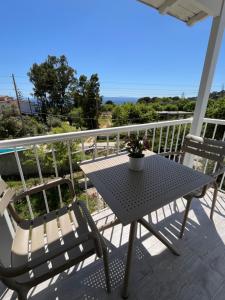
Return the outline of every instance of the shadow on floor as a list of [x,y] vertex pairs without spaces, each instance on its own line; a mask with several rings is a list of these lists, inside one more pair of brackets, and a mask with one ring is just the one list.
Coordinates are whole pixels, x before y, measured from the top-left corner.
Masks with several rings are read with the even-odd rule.
[[[183,239],[179,241],[178,237],[183,217],[184,202],[180,200],[165,207],[147,217],[162,234],[182,252],[180,257],[175,256],[147,231],[139,225],[137,235],[130,287],[130,300],[154,299],[158,300],[171,299],[182,300],[221,299],[225,289],[225,234],[220,226],[216,228],[209,218],[207,204],[210,208],[210,194],[209,198],[202,203],[198,200],[194,200],[192,206]],[[112,287],[113,291],[111,295],[107,295],[102,260],[98,260],[94,257],[87,261],[34,288],[29,295],[31,300],[42,299],[119,299],[126,261],[127,245],[129,226],[118,225],[104,232],[110,251],[110,264]],[[15,293],[11,296],[2,290],[1,300],[16,299]],[[104,223],[104,218],[109,219],[113,217],[109,210],[103,217],[99,216]],[[219,215],[215,213],[215,219]]]

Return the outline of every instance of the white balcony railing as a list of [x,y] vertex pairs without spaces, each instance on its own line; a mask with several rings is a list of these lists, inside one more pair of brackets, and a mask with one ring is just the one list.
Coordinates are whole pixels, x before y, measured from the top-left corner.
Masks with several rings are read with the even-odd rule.
[[[30,177],[35,177],[38,182],[43,183],[46,179],[44,178],[63,176],[70,176],[74,185],[74,179],[79,171],[78,162],[88,159],[94,159],[100,156],[106,156],[113,153],[118,154],[124,149],[122,143],[125,137],[133,133],[147,136],[152,150],[158,153],[172,151],[177,151],[183,143],[185,135],[189,132],[190,126],[192,119],[184,119],[151,123],[94,130],[74,132],[50,135],[31,137],[9,140],[0,141],[0,149],[12,148],[11,160],[16,164],[13,170],[13,174],[5,174],[8,176],[13,175],[18,177],[21,183],[21,187],[25,190],[28,188],[27,182]],[[204,119],[204,124],[202,130],[202,136],[205,136],[224,140],[225,136],[225,120],[209,119]],[[28,210],[32,219],[35,214],[34,209],[28,196],[27,198]],[[43,195],[46,212],[50,210],[47,194],[44,191]],[[58,193],[60,205],[63,205],[62,194],[60,187],[58,187]],[[9,159],[9,154],[0,156],[0,160]],[[219,188],[223,189],[224,175]],[[85,178],[84,183],[85,188],[87,188],[87,182]],[[208,162],[206,160],[204,170],[205,172]],[[23,147],[25,151],[20,151],[19,147]],[[0,174],[4,176],[3,172],[0,168]],[[28,161],[32,166],[27,166]],[[48,162],[47,171],[45,165]]]

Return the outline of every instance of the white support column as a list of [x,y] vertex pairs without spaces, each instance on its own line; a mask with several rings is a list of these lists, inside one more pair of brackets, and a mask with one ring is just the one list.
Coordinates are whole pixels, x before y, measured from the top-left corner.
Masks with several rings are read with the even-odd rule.
[[196,105],[191,129],[189,133],[196,135],[200,135],[204,117],[205,115],[212,83],[218,57],[222,42],[223,35],[225,26],[225,0],[223,0],[223,3],[220,16],[214,18],[210,35],[207,52],[203,71]]
[[[215,70],[220,50],[222,42],[225,25],[225,0],[223,0],[223,3],[220,16],[214,17],[211,30],[205,61],[200,84],[198,96],[194,113],[192,125],[190,131],[191,134],[195,135],[200,136],[207,107],[210,92],[212,85]],[[192,167],[193,163],[193,155],[186,154],[184,160],[184,164],[188,166]]]

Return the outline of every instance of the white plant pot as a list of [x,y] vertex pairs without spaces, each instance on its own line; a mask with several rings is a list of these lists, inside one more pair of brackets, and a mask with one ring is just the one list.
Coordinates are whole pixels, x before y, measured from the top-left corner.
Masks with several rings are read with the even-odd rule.
[[135,171],[139,171],[143,170],[144,166],[144,157],[140,158],[134,158],[129,156],[129,169]]

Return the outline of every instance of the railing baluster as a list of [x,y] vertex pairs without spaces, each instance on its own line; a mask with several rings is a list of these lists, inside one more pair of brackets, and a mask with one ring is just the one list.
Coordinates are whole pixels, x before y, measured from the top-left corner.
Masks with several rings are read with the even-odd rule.
[[[182,138],[181,147],[183,146],[184,140],[186,134],[187,126],[187,122],[184,127],[184,130]],[[178,161],[180,164],[181,156],[180,154]]]
[[118,131],[117,136],[117,152],[116,150],[117,156],[119,154],[120,146],[120,135]]
[[204,138],[205,136],[208,124],[209,123],[205,123],[204,129],[202,137]]
[[[172,152],[173,148],[173,144],[175,131],[175,124],[173,127],[171,140],[170,149],[169,151]],[[170,156],[169,154],[169,158],[170,160]]]
[[184,127],[184,132],[183,133],[181,147],[183,145],[185,136],[186,135],[187,123],[186,123]]
[[154,128],[153,131],[152,144],[152,150],[154,153],[154,148],[155,138],[156,128]]
[[[9,229],[9,231],[11,235],[12,239],[13,238],[15,237],[15,230],[16,222],[10,218],[7,208],[4,212],[4,214],[5,220]],[[0,174],[0,178],[1,180],[1,176]],[[14,207],[13,203],[12,206]]]
[[87,184],[87,177],[85,173],[84,175],[85,183],[84,181],[85,185],[85,189],[86,203],[88,209],[89,211],[89,204],[87,190],[88,189]]
[[[59,177],[57,165],[56,159],[55,150],[52,144],[52,150],[53,164],[55,171],[56,178],[58,178]],[[58,191],[60,203],[60,206],[63,207],[63,203],[61,189],[60,185],[58,185]]]
[[98,156],[97,143],[97,136],[95,137],[94,150],[94,158],[95,160]]
[[[221,189],[224,181],[225,175],[225,174],[224,172],[220,183],[219,189]],[[225,139],[225,132],[224,130],[222,141],[224,141]]]
[[71,149],[70,145],[70,141],[67,141],[67,148],[69,161],[70,175],[73,187],[74,189],[74,182],[73,173],[72,162]]
[[225,172],[222,177],[221,182],[219,188],[220,189],[222,189],[223,181],[224,183],[225,174]]
[[167,149],[167,145],[169,132],[170,126],[168,126],[167,129],[166,133],[166,137],[164,147],[164,152],[168,151],[165,149]]
[[[21,179],[22,184],[23,186],[23,190],[26,191],[27,189],[25,180],[21,164],[19,156],[17,151],[15,147],[14,149],[14,152],[18,168]],[[34,218],[34,216],[29,196],[26,196],[26,198],[27,202],[30,215],[33,220]]]
[[[178,128],[177,138],[176,141],[175,150],[173,151],[177,152],[178,145],[179,141],[181,128],[181,123]],[[177,155],[174,155],[174,159],[172,160],[175,160],[176,156]]]
[[217,123],[214,128],[213,135],[212,134],[212,139],[215,139],[215,137],[218,125]]
[[[38,172],[41,185],[42,184],[44,183],[44,182],[41,169],[40,163],[38,155],[37,147],[35,144],[33,147],[36,161]],[[42,191],[45,203],[45,205],[47,213],[49,213],[49,209],[47,197],[46,192],[45,190]]]
[[109,154],[109,136],[107,134],[107,143],[106,156],[110,155]]
[[84,140],[82,137],[81,142],[82,152],[81,157],[82,161],[85,160],[85,153],[84,144]]
[[[216,138],[215,137],[215,136],[217,129],[218,125],[216,124],[214,128],[213,135],[212,134],[212,139]],[[208,161],[210,160],[206,159],[206,162],[204,167],[204,171],[202,172],[206,173],[207,168],[208,164]]]
[[160,153],[161,144],[162,134],[162,126],[160,129],[159,145],[158,146],[158,153]]

